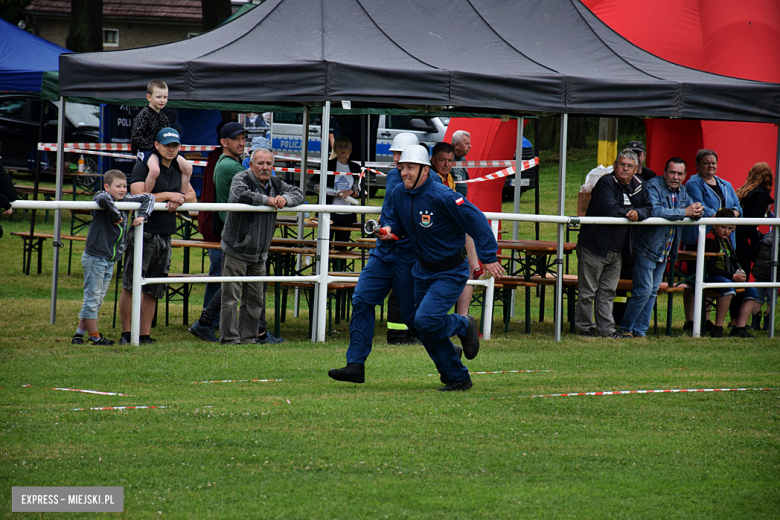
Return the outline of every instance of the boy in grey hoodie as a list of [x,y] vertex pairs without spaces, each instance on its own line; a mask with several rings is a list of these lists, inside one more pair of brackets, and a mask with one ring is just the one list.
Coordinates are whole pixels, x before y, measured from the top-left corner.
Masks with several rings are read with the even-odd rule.
[[88,341],[93,345],[113,345],[114,341],[109,340],[99,333],[97,323],[99,309],[107,292],[113,273],[115,262],[122,256],[127,240],[127,213],[116,209],[115,201],[140,202],[141,206],[138,217],[132,220],[131,226],[137,226],[148,219],[153,210],[154,198],[150,194],[127,195],[127,183],[125,174],[118,170],[108,170],[104,176],[104,191],[97,192],[93,199],[104,210],[91,210],[92,218],[82,259],[84,278],[84,299],[82,309],[79,314],[79,324],[71,343],[79,345],[84,344],[84,334],[88,333]]

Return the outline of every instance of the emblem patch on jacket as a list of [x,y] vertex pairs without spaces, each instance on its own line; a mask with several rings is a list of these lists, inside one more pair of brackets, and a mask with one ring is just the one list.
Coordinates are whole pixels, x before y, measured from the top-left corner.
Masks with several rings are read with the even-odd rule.
[[422,211],[420,212],[421,218],[420,224],[423,228],[427,228],[431,226],[432,222],[431,217],[432,219],[433,214],[426,210],[427,211]]

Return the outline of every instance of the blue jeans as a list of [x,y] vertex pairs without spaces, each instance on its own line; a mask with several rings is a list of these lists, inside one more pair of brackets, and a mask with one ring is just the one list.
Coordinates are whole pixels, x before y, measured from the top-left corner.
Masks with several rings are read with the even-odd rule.
[[629,332],[637,336],[647,336],[651,316],[656,300],[659,286],[663,279],[667,262],[657,262],[638,252],[636,258],[632,280],[633,288],[620,327],[621,332]]
[[438,372],[451,382],[464,381],[470,378],[468,370],[461,362],[450,339],[453,335],[465,335],[469,327],[468,318],[450,312],[468,281],[469,271],[468,262],[464,261],[459,267],[444,272],[432,272],[422,268],[417,262],[411,271],[414,277],[414,296],[416,309],[414,325],[427,352],[434,362]]
[[79,319],[97,319],[99,309],[109,288],[114,268],[114,262],[103,258],[93,256],[83,253],[81,262],[83,267],[84,277],[84,296],[83,305],[79,315]]

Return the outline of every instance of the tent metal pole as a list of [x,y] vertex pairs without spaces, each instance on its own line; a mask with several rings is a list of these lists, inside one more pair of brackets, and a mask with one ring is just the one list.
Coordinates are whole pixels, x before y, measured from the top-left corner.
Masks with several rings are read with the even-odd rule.
[[[780,125],[778,128],[775,170],[774,216],[778,216],[780,205]],[[772,229],[773,246],[771,256],[771,263],[772,267],[771,272],[770,279],[772,283],[776,283],[777,279],[778,247],[778,238],[779,232],[778,227],[776,224]],[[774,337],[775,321],[775,314],[778,288],[773,288],[771,297],[768,303],[768,307],[770,322],[768,336],[770,339]]]
[[[320,213],[317,239],[316,274],[321,277],[321,281],[315,287],[316,312],[312,327],[313,341],[320,342],[325,342],[327,293],[328,259],[330,223],[330,213]],[[323,108],[321,130],[321,147],[319,205],[326,205],[326,197],[329,145],[329,125],[331,104],[328,99]]]
[[[521,185],[522,175],[521,171],[522,165],[523,139],[524,117],[521,115],[518,119],[516,150],[515,158],[516,157],[515,173],[514,177],[515,183],[513,212],[517,214],[519,211],[519,207],[522,190],[521,189]],[[513,224],[512,237],[513,241],[518,239],[519,227],[519,222],[514,220]]]
[[[523,137],[524,121],[524,116],[519,116],[518,121],[517,136],[515,158],[516,161],[514,179],[515,181],[514,192],[513,212],[517,215],[520,211],[519,206],[522,191],[521,183],[522,179],[522,174],[521,170],[522,166]],[[512,240],[516,241],[519,237],[519,221],[513,221],[512,228]],[[515,304],[517,291],[512,291],[510,301],[510,317],[514,317]],[[513,274],[517,271],[513,254],[510,265],[511,269],[510,274]],[[530,323],[526,323],[526,332],[530,332]]]
[[[540,215],[540,181],[539,177],[540,169],[540,165],[537,164],[534,168],[534,172],[535,186],[534,190],[535,206],[535,214]],[[540,121],[538,116],[534,122],[534,144],[533,142],[534,157],[539,157],[540,125]],[[535,222],[535,240],[540,240],[540,222]]]
[[[307,169],[309,147],[308,149],[309,133],[309,106],[304,104],[303,121],[302,157],[300,165],[301,172],[300,177],[299,188],[305,197],[306,192],[305,173]],[[298,213],[297,216],[298,227],[297,235],[301,240],[304,235],[304,213]],[[300,312],[300,289],[296,286],[294,301],[294,317],[298,317]],[[302,257],[299,253],[296,257],[296,272],[301,270]]]
[[[563,287],[563,270],[564,254],[563,250],[565,229],[565,224],[558,224],[557,238],[556,269],[555,323],[555,342],[561,342],[563,312],[562,307],[563,303],[562,299]],[[559,181],[558,212],[561,217],[565,216],[565,194],[566,172],[567,131],[568,123],[568,114],[564,112],[561,116],[560,135],[559,168]],[[538,191],[539,186],[535,187]]]
[[[50,322],[53,326],[56,322],[56,310],[58,279],[59,250],[62,246],[61,241],[62,209],[56,209],[55,212],[54,222],[55,226],[54,231],[53,248],[53,265]],[[55,201],[62,201],[62,184],[64,176],[64,131],[66,103],[66,98],[60,96],[59,103],[58,136],[56,183],[56,194]]]

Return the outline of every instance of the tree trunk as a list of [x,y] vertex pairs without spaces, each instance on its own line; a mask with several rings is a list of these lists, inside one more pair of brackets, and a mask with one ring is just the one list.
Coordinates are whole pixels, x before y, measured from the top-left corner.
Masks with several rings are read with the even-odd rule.
[[231,0],[202,0],[202,8],[203,28],[204,32],[208,31],[218,26],[224,21],[231,16],[232,12]]
[[103,50],[103,33],[102,22],[103,0],[71,0],[71,22],[68,35],[66,39],[66,47],[70,50],[76,52],[99,52]]

